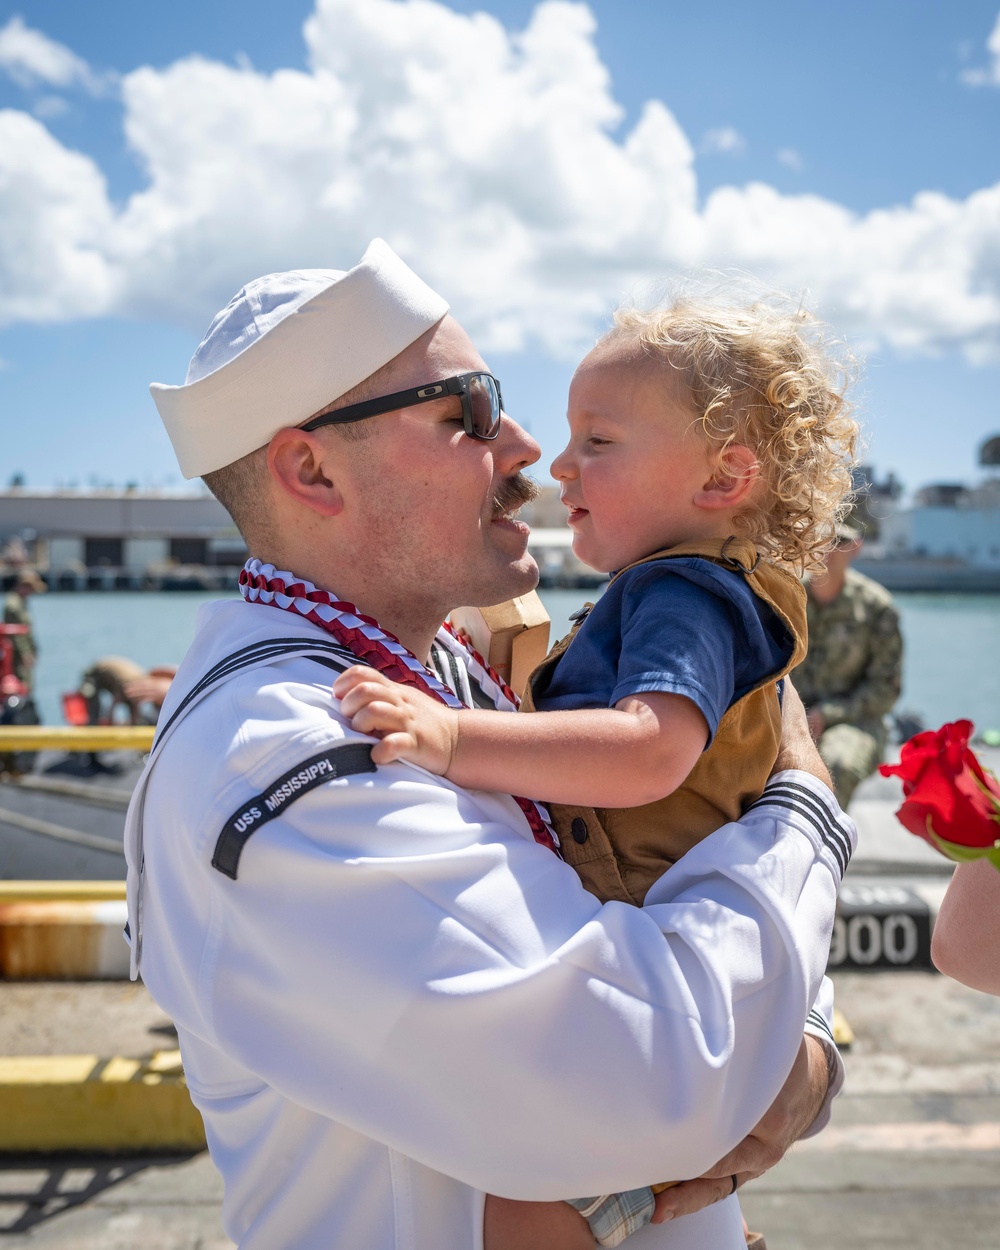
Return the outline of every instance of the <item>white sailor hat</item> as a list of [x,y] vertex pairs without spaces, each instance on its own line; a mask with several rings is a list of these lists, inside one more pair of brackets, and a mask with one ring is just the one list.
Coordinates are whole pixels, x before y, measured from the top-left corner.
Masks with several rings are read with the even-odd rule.
[[281,428],[302,423],[398,355],[448,312],[448,303],[428,287],[381,239],[375,239],[352,270],[300,270],[267,275],[247,284],[215,318],[191,360],[184,385],[151,384],[150,389],[186,479],[224,467],[266,443]]

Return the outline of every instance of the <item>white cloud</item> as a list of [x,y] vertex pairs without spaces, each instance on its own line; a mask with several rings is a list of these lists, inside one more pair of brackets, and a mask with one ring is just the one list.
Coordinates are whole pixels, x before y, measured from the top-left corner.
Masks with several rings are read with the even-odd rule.
[[70,107],[64,97],[53,95],[46,95],[38,98],[35,102],[32,110],[35,116],[44,120],[64,115],[69,111]]
[[970,85],[979,86],[989,85],[1000,86],[1000,13],[986,42],[986,47],[991,56],[991,63],[984,67],[969,68],[960,73],[961,80]]
[[746,149],[746,141],[743,135],[733,127],[724,127],[707,131],[703,137],[699,149],[704,153],[713,154],[741,155]]
[[0,111],[0,290],[4,291],[0,316],[4,322],[69,320],[111,312],[115,305],[116,272],[108,257],[108,244],[112,236],[113,215],[103,177],[89,157],[67,150],[34,118],[11,109]]
[[81,87],[92,94],[100,94],[107,82],[107,77],[95,74],[87,63],[64,45],[52,40],[42,33],[26,25],[21,17],[14,15],[0,31],[0,68],[22,85],[30,87],[45,85],[62,89]]
[[800,171],[804,165],[800,154],[796,149],[790,148],[782,148],[777,151],[776,157],[779,162],[787,167],[796,171]]
[[557,0],[539,3],[524,31],[510,32],[493,16],[458,14],[435,0],[320,0],[304,28],[309,69],[266,73],[192,56],[162,69],[139,68],[121,80],[125,134],[146,175],[145,187],[121,206],[111,205],[101,171],[90,158],[66,149],[34,117],[0,112],[0,318],[39,321],[114,314],[171,320],[200,330],[247,278],[282,267],[350,265],[379,233],[443,293],[486,350],[517,350],[529,342],[560,356],[580,351],[620,296],[651,278],[699,265],[740,267],[808,295],[838,328],[868,341],[924,353],[959,347],[976,360],[1000,353],[1000,184],[958,201],[933,192],[862,216],[818,195],[787,196],[762,183],[725,187],[699,198],[693,147],[664,102],[650,101],[629,131],[594,43],[594,19],[586,7]]

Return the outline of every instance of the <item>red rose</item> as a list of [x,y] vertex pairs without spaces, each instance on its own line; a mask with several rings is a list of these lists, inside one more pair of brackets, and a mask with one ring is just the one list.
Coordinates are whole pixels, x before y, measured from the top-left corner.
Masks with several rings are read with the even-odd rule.
[[983,770],[976,756],[967,746],[973,727],[969,720],[944,725],[940,730],[919,733],[902,746],[900,764],[880,766],[881,775],[901,777],[905,801],[896,814],[903,826],[952,858],[965,860],[983,857],[1000,860],[1000,782]]

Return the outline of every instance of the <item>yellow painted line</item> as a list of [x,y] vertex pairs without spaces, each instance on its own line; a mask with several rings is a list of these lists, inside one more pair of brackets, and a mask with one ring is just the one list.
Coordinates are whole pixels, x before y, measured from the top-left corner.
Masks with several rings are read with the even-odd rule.
[[0,753],[15,751],[37,751],[45,749],[59,749],[69,751],[129,750],[150,751],[155,730],[153,726],[97,726],[91,727],[51,726],[0,726]]
[[56,881],[15,880],[0,882],[0,904],[5,903],[56,901],[119,901],[126,899],[126,882],[116,880],[94,881]]
[[201,1150],[206,1146],[202,1119],[191,1101],[181,1069],[179,1051],[157,1052],[149,1062],[122,1057],[76,1056],[31,1056],[0,1058],[0,1152],[26,1151],[86,1150],[114,1152],[133,1150]]
[[101,1062],[96,1055],[74,1055],[70,1056],[23,1056],[0,1058],[0,1084],[17,1083],[32,1085],[57,1083],[64,1084],[86,1081]]
[[965,1124],[936,1121],[830,1126],[815,1137],[799,1142],[795,1147],[796,1151],[924,1152],[946,1152],[969,1151],[1000,1152],[1000,1122],[984,1122]]

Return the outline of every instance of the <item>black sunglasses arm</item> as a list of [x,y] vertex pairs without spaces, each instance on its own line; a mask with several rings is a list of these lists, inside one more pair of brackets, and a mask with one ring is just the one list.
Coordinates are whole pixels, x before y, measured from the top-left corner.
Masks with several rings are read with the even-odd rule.
[[352,423],[357,421],[449,395],[463,395],[467,388],[466,375],[446,379],[440,382],[419,388],[409,389],[355,404],[327,414],[312,418],[300,427],[303,431],[310,432],[327,425]]

